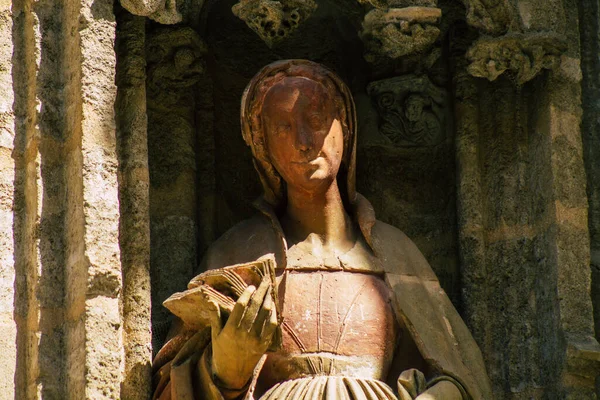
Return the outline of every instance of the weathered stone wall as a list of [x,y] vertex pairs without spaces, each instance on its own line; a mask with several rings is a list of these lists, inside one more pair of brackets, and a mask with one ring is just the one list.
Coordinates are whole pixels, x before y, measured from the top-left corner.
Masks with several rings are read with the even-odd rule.
[[14,398],[14,376],[16,365],[16,324],[13,317],[15,272],[13,232],[14,217],[13,212],[13,199],[14,193],[13,184],[15,176],[15,164],[11,156],[14,145],[15,115],[13,107],[14,97],[12,77],[12,57],[14,46],[12,39],[13,22],[11,15],[11,1],[0,2],[0,333],[0,353],[4,355],[0,363],[0,371],[3,371],[0,381],[0,392],[5,393],[7,398]]
[[[4,290],[0,302],[2,334],[2,398],[95,398],[133,398],[126,390],[145,398],[149,389],[150,343],[149,270],[143,257],[139,268],[131,267],[131,251],[122,232],[128,218],[136,217],[126,206],[129,193],[124,187],[136,187],[139,176],[131,177],[129,166],[123,159],[123,148],[133,144],[116,141],[115,108],[117,89],[115,85],[116,57],[115,53],[116,23],[113,0],[45,1],[20,0],[1,4],[2,54],[0,72],[2,96],[0,109],[1,211],[0,215],[2,251],[0,268]],[[148,198],[148,184],[139,191],[136,204]],[[138,167],[147,169],[147,151],[143,149]],[[140,118],[145,122],[146,109],[143,95]],[[150,248],[138,240],[147,259]],[[121,134],[126,135],[130,127],[121,125]],[[145,82],[142,53],[142,89]],[[141,220],[148,222],[147,209]],[[144,270],[149,284],[143,284]],[[144,124],[142,144],[146,134]],[[144,294],[148,299],[144,308]]]
[[81,46],[82,148],[83,194],[85,234],[86,268],[81,274],[87,274],[87,288],[85,309],[86,343],[85,349],[86,357],[86,398],[120,398],[120,382],[123,377],[123,327],[119,296],[122,288],[121,261],[118,232],[119,222],[119,210],[117,177],[118,163],[116,151],[114,106],[116,94],[115,78],[116,62],[114,48],[116,25],[112,0],[84,0],[81,5],[79,25],[81,40]]
[[196,122],[198,84],[205,71],[203,57],[205,48],[197,33],[191,28],[156,27],[148,36],[148,44],[146,51],[149,71],[147,81],[148,141],[150,176],[150,209],[151,243],[150,247],[153,295],[152,300],[152,316],[153,336],[156,349],[165,337],[171,322],[170,313],[162,304],[170,295],[186,286],[198,264],[197,256],[198,232],[197,218],[198,200],[197,153],[201,154],[211,150],[197,147],[197,139],[201,124]]
[[464,72],[461,59],[456,62],[454,87],[457,125],[458,205],[465,317],[483,351],[497,398],[595,398],[594,380],[598,374],[598,344],[593,337],[592,305],[590,295],[589,243],[583,150],[579,126],[581,115],[578,22],[574,4],[567,3],[551,11],[522,4],[520,19],[527,22],[524,35],[549,27],[565,36],[567,47],[558,68],[527,83],[512,82],[515,76],[502,77],[491,83],[475,80]]
[[147,399],[151,389],[150,365],[152,353],[151,348],[151,313],[149,183],[146,96],[145,19],[128,13],[117,7],[117,39],[116,43],[117,63],[116,71],[117,95],[115,101],[117,150],[119,166],[119,194],[120,214],[119,237],[121,252],[121,271],[123,286],[121,297],[124,338],[124,375],[121,381],[120,398],[135,399]]
[[581,46],[581,64],[583,76],[582,85],[583,111],[582,130],[584,149],[584,156],[587,175],[587,192],[589,204],[589,223],[591,250],[592,291],[594,310],[596,338],[600,339],[600,164],[599,160],[600,154],[600,121],[598,117],[600,113],[600,61],[598,57],[600,53],[600,3],[596,0],[584,0],[579,3]]

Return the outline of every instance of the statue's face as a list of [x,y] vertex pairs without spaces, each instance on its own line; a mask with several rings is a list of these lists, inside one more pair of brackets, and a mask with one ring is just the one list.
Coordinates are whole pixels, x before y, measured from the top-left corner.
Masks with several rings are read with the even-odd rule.
[[313,191],[329,186],[335,179],[342,161],[344,142],[342,128],[334,101],[323,85],[308,79],[299,77],[290,77],[282,80],[267,92],[262,109],[262,119],[267,147],[272,163],[288,185],[309,191]]
[[424,101],[420,98],[415,96],[410,96],[406,102],[406,116],[409,121],[414,122],[418,121],[421,117],[423,110],[424,105]]

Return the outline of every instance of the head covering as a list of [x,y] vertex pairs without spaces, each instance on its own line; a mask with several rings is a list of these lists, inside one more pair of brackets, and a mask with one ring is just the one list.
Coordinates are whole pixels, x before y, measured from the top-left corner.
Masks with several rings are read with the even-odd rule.
[[341,124],[344,131],[344,151],[342,164],[338,173],[338,184],[347,190],[341,190],[341,195],[350,205],[354,205],[357,197],[355,185],[356,163],[356,112],[351,93],[343,81],[334,73],[320,64],[306,60],[293,59],[274,62],[262,68],[250,81],[243,94],[241,104],[241,120],[242,134],[245,141],[252,150],[254,165],[260,177],[264,192],[263,197],[274,209],[279,209],[286,201],[285,187],[282,179],[270,160],[265,141],[265,133],[262,127],[260,115],[267,91],[287,77],[299,77],[309,79],[321,84],[327,89],[333,92],[331,97],[339,102]]

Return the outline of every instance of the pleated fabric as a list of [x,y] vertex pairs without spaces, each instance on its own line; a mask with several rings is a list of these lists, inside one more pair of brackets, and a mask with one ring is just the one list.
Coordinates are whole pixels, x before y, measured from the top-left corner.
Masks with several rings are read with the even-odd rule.
[[311,376],[282,382],[274,386],[259,399],[262,400],[398,400],[391,388],[384,383],[376,380],[337,376]]

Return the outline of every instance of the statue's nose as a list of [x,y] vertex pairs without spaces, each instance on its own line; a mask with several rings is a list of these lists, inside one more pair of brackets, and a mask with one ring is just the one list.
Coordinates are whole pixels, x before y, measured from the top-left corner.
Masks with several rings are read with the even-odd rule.
[[306,151],[310,150],[313,146],[314,139],[313,134],[308,128],[302,125],[299,129],[297,137],[297,148],[302,151]]

